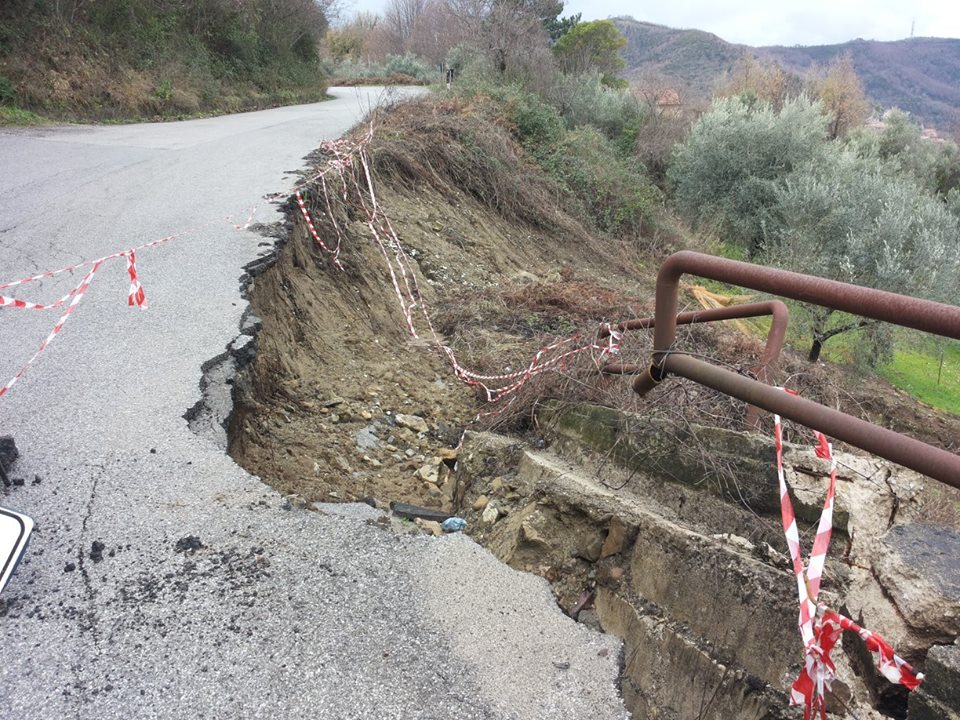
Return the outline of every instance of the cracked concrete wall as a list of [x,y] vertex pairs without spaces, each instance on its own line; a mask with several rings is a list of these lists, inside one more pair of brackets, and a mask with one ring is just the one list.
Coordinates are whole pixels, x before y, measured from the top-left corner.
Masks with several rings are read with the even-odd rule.
[[[591,405],[553,406],[540,415],[550,449],[533,451],[517,441],[485,433],[468,434],[457,470],[457,499],[475,535],[506,563],[547,577],[565,610],[584,621],[597,623],[625,640],[622,690],[630,708],[641,718],[787,718],[787,689],[799,670],[802,652],[796,626],[795,584],[780,525],[773,438],[692,426],[685,431],[691,446],[685,452],[644,419]],[[840,461],[834,535],[823,586],[828,602],[887,637],[911,661],[922,664],[932,645],[953,642],[960,608],[960,535],[943,530],[923,531],[913,502],[924,481],[914,473],[866,457],[837,453]],[[835,655],[842,673],[830,709],[860,717],[905,716],[908,700],[902,687],[889,685],[872,670],[861,640],[847,636]],[[787,445],[784,456],[802,533],[808,547],[822,506],[828,466],[808,448]],[[721,458],[725,474],[722,483],[713,466],[703,467],[703,457]],[[934,547],[919,558],[916,547]]]

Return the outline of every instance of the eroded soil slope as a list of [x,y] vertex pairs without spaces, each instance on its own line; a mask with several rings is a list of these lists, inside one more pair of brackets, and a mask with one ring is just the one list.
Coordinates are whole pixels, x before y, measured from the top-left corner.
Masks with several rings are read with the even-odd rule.
[[[585,401],[661,415],[669,422],[741,427],[743,405],[679,381],[664,385],[642,407],[623,378],[600,378],[596,364],[604,359],[596,349],[569,358],[525,386],[492,407],[503,412],[472,422],[479,410],[489,411],[482,389],[462,383],[438,343],[449,345],[462,367],[484,374],[512,373],[527,366],[538,350],[580,332],[567,348],[590,341],[601,322],[650,315],[653,278],[660,261],[680,243],[655,230],[645,237],[611,238],[594,233],[563,212],[567,198],[529,162],[494,115],[467,102],[426,99],[396,107],[375,117],[372,138],[359,128],[352,143],[328,146],[313,159],[312,174],[302,185],[304,200],[327,252],[314,239],[295,201],[291,201],[276,264],[251,282],[253,308],[263,322],[255,360],[237,381],[230,451],[243,466],[285,492],[307,501],[373,498],[449,508],[453,491],[450,473],[465,426],[525,433],[536,444],[535,404],[551,399]],[[923,408],[883,383],[848,377],[836,367],[812,367],[788,352],[780,369],[803,394],[947,447],[960,435],[960,422]],[[762,339],[732,329],[702,326],[684,330],[680,342],[688,349],[745,370],[756,363]],[[625,361],[642,362],[651,342],[646,333],[625,337],[621,355]],[[411,335],[399,298],[414,280],[419,288],[409,312],[418,337]],[[358,149],[362,144],[370,169],[367,177]],[[333,247],[340,242],[339,267],[333,260]],[[370,222],[375,200],[382,217]]]

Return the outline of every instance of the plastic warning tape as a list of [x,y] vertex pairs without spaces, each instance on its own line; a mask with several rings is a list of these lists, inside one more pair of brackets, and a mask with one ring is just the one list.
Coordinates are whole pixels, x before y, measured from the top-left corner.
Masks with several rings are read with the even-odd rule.
[[27,370],[61,331],[75,308],[82,299],[102,262],[96,262],[84,277],[80,284],[72,290],[70,294],[71,300],[50,333],[34,354],[20,369],[13,378],[0,389],[0,397],[4,396],[21,378]]
[[[128,306],[147,309],[146,295],[140,281],[136,263],[136,252],[153,248],[183,237],[200,229],[191,230],[157,239],[132,248],[115,252],[92,260],[88,260],[56,270],[48,271],[14,281],[0,284],[0,291],[52,278],[84,268],[89,268],[80,283],[53,303],[43,304],[11,296],[0,294],[0,308],[35,310],[49,310],[67,307],[50,333],[30,359],[22,366],[11,380],[0,389],[0,397],[4,396],[22,377],[28,369],[61,331],[75,308],[82,299],[99,269],[108,262],[121,258],[125,259],[130,285],[128,293]],[[254,206],[245,223],[233,225],[237,230],[249,229],[257,210]],[[232,218],[227,217],[226,222],[232,222]]]
[[[335,172],[341,181],[344,201],[352,191],[365,215],[364,221],[376,248],[382,257],[407,330],[412,337],[419,338],[416,316],[421,317],[436,347],[448,360],[455,376],[463,383],[480,388],[489,404],[509,398],[508,402],[494,410],[479,413],[475,419],[503,412],[517,397],[516,393],[532,378],[547,371],[563,368],[574,357],[589,352],[599,354],[593,358],[596,364],[604,355],[618,353],[623,334],[613,331],[602,345],[595,340],[583,343],[580,333],[557,340],[538,351],[524,369],[500,374],[482,374],[471,371],[460,363],[453,349],[443,341],[434,326],[409,257],[388,215],[380,205],[366,148],[373,136],[372,125],[365,137],[352,141],[343,139],[323,144],[322,148],[331,156],[320,170],[295,187],[293,194],[314,243],[331,257],[338,269],[343,270],[339,255],[344,236],[331,205],[331,190],[326,181],[327,175]],[[336,246],[331,249],[318,232],[302,193],[311,183],[318,184],[324,196],[324,213],[336,235]]]
[[[795,515],[784,473],[781,416],[774,414],[774,427],[778,479],[781,498],[781,513],[784,531],[796,578],[800,609],[798,623],[804,647],[804,665],[791,689],[790,704],[803,706],[805,720],[810,720],[818,711],[822,720],[826,720],[825,691],[829,690],[837,672],[830,653],[843,631],[855,632],[864,640],[882,674],[892,682],[904,685],[910,691],[923,681],[923,675],[915,672],[909,664],[894,653],[890,645],[879,635],[861,627],[848,618],[818,602],[823,571],[831,536],[836,483],[837,465],[831,445],[822,433],[814,431],[816,441],[815,452],[818,457],[830,461],[830,475],[825,502],[808,564],[804,567],[801,545]],[[792,394],[796,392],[783,389]]]

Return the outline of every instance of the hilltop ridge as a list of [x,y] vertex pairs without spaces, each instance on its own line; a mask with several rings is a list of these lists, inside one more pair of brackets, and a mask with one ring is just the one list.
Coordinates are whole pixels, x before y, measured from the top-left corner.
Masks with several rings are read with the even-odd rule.
[[855,40],[831,45],[786,47],[782,46],[754,47],[729,42],[711,33],[695,29],[677,29],[625,17],[618,17],[613,20],[629,41],[622,54],[627,64],[626,76],[633,80],[652,76],[672,80],[693,98],[708,99],[716,85],[745,54],[779,62],[786,69],[801,75],[815,65],[826,65],[839,56],[849,52],[870,100],[882,108],[899,107],[910,112],[921,121],[949,131],[960,125],[960,39],[940,38],[912,38],[894,41]]

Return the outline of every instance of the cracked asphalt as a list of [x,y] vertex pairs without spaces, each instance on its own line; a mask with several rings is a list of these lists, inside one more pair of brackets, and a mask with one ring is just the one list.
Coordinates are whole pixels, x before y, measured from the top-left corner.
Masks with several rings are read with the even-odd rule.
[[[544,581],[508,569],[464,536],[400,536],[372,521],[377,511],[365,506],[324,507],[319,513],[291,508],[281,496],[234,464],[213,442],[190,432],[182,415],[200,399],[200,367],[235,340],[245,305],[238,285],[243,266],[263,251],[264,236],[233,228],[257,204],[259,223],[279,219],[261,196],[291,187],[291,172],[322,139],[337,137],[382,96],[379,90],[336,89],[330,102],[179,123],[0,131],[0,283],[67,265],[183,231],[188,234],[136,257],[150,310],[126,307],[128,282],[123,261],[105,264],[59,337],[0,403],[0,434],[13,434],[22,454],[11,474],[25,483],[0,490],[0,504],[31,516],[38,523],[25,559],[0,598],[0,718],[456,718],[626,718],[615,684],[620,643],[573,623],[557,610]],[[0,384],[5,384],[49,332],[59,313],[2,309],[0,313]],[[42,301],[56,300],[80,280],[76,274],[14,289],[17,296]]]

